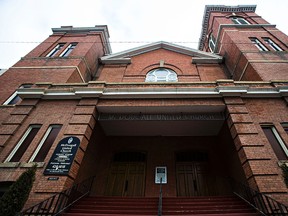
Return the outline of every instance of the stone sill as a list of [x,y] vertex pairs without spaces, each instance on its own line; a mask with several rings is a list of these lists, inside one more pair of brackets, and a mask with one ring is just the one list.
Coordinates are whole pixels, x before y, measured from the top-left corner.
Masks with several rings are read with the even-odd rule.
[[279,167],[283,166],[285,164],[288,168],[288,160],[281,160],[277,162]]
[[5,163],[0,163],[0,168],[15,168],[19,167],[26,168],[32,167],[36,164],[38,168],[44,167],[45,163],[43,162],[32,162],[28,163],[24,162],[3,162]]

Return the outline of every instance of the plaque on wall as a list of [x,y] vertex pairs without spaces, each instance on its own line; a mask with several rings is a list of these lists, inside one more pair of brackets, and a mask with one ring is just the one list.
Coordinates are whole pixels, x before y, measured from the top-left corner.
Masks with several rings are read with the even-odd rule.
[[79,146],[80,142],[79,138],[71,136],[63,139],[59,142],[50,159],[44,171],[44,175],[68,175],[70,169],[76,153]]

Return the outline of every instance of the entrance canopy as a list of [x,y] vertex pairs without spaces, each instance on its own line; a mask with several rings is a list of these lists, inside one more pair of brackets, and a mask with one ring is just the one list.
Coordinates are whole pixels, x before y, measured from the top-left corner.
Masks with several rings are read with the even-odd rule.
[[224,106],[221,105],[217,106],[206,106],[197,105],[199,106],[169,107],[108,107],[102,106],[98,107],[99,117],[98,115],[98,120],[102,128],[107,136],[214,136],[218,134],[224,122]]

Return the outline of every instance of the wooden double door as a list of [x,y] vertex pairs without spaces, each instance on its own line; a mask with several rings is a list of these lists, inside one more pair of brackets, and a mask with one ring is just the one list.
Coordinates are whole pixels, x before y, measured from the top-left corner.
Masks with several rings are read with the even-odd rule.
[[207,166],[207,162],[177,162],[176,165],[176,171],[177,191],[177,195],[180,196],[201,196],[210,195],[211,193],[211,183],[208,174]]
[[106,188],[106,195],[109,196],[144,196],[145,178],[145,162],[114,162],[111,167]]

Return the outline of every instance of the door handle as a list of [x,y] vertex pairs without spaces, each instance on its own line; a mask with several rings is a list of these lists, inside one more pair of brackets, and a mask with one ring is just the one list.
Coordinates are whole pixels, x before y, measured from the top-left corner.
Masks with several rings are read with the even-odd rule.
[[128,189],[128,180],[125,181],[125,186],[124,191],[126,192]]
[[194,180],[193,181],[194,190],[197,191],[198,190],[197,187],[197,182],[198,181]]

